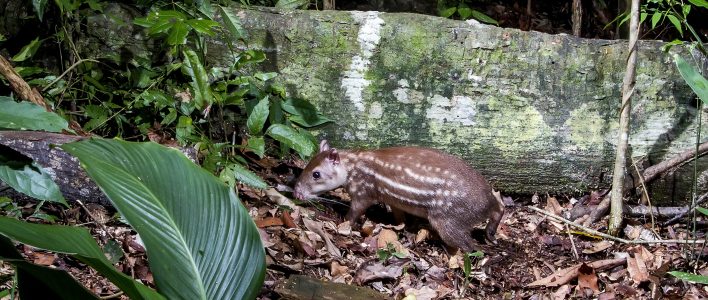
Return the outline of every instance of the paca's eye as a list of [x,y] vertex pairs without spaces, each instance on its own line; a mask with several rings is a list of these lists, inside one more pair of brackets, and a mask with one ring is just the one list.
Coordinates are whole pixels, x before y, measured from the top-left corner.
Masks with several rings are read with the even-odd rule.
[[314,179],[319,179],[321,177],[320,172],[316,171],[312,173],[312,175]]

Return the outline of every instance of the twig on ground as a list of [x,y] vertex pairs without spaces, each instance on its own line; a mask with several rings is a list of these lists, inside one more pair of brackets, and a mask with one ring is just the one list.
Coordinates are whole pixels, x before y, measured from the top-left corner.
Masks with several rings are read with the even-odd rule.
[[530,209],[545,215],[555,220],[569,225],[582,230],[588,233],[605,238],[606,239],[628,244],[655,244],[660,243],[693,244],[701,244],[705,242],[704,240],[656,240],[650,241],[642,240],[636,241],[619,238],[609,235],[587,227],[580,225],[561,217],[546,211],[533,206],[526,206]]
[[566,223],[565,225],[567,234],[568,234],[571,244],[575,260],[578,260],[579,258],[578,252],[572,235],[569,228],[569,225]]
[[78,200],[76,200],[76,204],[77,202],[83,209],[87,214],[91,220],[103,230],[110,238],[115,240],[116,239],[114,235],[109,231],[108,231],[106,225],[96,219],[88,208],[84,205],[82,201]]
[[677,155],[670,159],[663,161],[648,168],[643,171],[642,175],[645,183],[650,183],[655,179],[659,177],[659,175],[673,168],[678,167],[685,163],[689,162],[695,158],[697,151],[698,153],[698,158],[708,153],[708,142],[703,142],[705,143],[700,144],[697,150],[694,148],[685,151]]
[[639,178],[643,193],[647,201],[650,210],[650,214],[651,224],[652,231],[657,232],[655,226],[655,218],[653,213],[652,204],[650,198],[648,194],[643,175],[642,175],[637,166],[637,161],[633,160],[633,165],[636,172]]
[[122,291],[120,291],[114,294],[102,297],[100,297],[100,299],[105,300],[113,299],[118,298],[124,294],[124,292]]
[[685,211],[668,220],[663,223],[662,222],[662,226],[670,225],[679,220],[691,212],[697,207],[708,199],[708,193],[707,193],[702,195],[696,200],[695,205],[694,205]]

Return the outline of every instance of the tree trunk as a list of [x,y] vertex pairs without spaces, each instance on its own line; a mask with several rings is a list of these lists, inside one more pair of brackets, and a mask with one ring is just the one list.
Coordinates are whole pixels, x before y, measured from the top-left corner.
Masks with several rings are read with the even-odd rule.
[[631,99],[635,92],[635,77],[637,57],[637,44],[639,33],[639,0],[633,0],[631,5],[630,26],[629,53],[626,70],[623,80],[622,93],[622,98],[620,110],[620,125],[618,139],[618,144],[614,163],[613,184],[611,193],[610,214],[610,218],[608,226],[608,233],[612,235],[616,235],[620,232],[623,216],[624,179],[625,177],[627,149],[628,144],[630,115],[632,105]]
[[[249,35],[248,47],[265,50],[268,59],[262,69],[281,73],[276,80],[286,88],[290,96],[308,99],[336,123],[317,128],[317,137],[329,139],[336,147],[377,147],[411,144],[440,148],[464,158],[490,179],[496,188],[508,193],[571,193],[610,185],[613,158],[617,141],[620,88],[627,56],[626,41],[596,40],[523,31],[417,14],[337,11],[280,11],[262,8],[245,9],[233,8]],[[694,95],[680,77],[669,55],[661,51],[662,41],[639,41],[635,103],[632,109],[630,157],[646,156],[649,164],[661,161],[692,146],[696,131]],[[150,59],[150,44],[138,28],[131,27],[134,13],[117,5],[106,5],[103,15],[87,18],[86,36],[77,47],[85,58],[105,57],[107,52],[112,59]],[[683,199],[691,185],[680,171],[652,194],[654,198]],[[210,40],[207,64],[224,68],[233,62],[233,55],[219,38]],[[699,170],[704,171],[708,162],[702,158]],[[671,51],[687,51],[675,46]],[[246,45],[235,45],[237,49],[245,49]]]

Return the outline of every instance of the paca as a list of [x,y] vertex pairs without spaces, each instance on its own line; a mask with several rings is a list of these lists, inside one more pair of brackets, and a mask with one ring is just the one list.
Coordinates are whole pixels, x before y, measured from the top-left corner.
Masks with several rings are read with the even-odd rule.
[[500,198],[494,196],[492,188],[483,176],[469,166],[461,159],[434,149],[415,147],[398,147],[364,151],[337,150],[329,146],[327,141],[323,140],[320,144],[319,152],[308,164],[295,184],[295,197],[302,200],[311,198],[321,193],[343,186],[351,197],[351,206],[346,218],[353,224],[372,204],[383,203],[390,205],[399,221],[403,213],[407,213],[428,219],[443,241],[450,246],[457,247],[465,251],[474,251],[476,243],[471,235],[471,230],[480,223],[489,219],[486,229],[487,240],[493,241],[498,226],[503,215],[504,208]]

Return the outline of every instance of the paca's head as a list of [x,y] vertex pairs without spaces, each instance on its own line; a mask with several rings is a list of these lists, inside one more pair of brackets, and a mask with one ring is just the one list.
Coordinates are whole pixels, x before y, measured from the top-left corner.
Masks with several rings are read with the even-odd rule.
[[296,182],[294,190],[294,194],[297,199],[303,200],[312,198],[321,193],[332,190],[345,184],[347,177],[347,170],[340,162],[339,154],[336,149],[330,147],[325,139],[320,142],[319,153],[309,162]]

